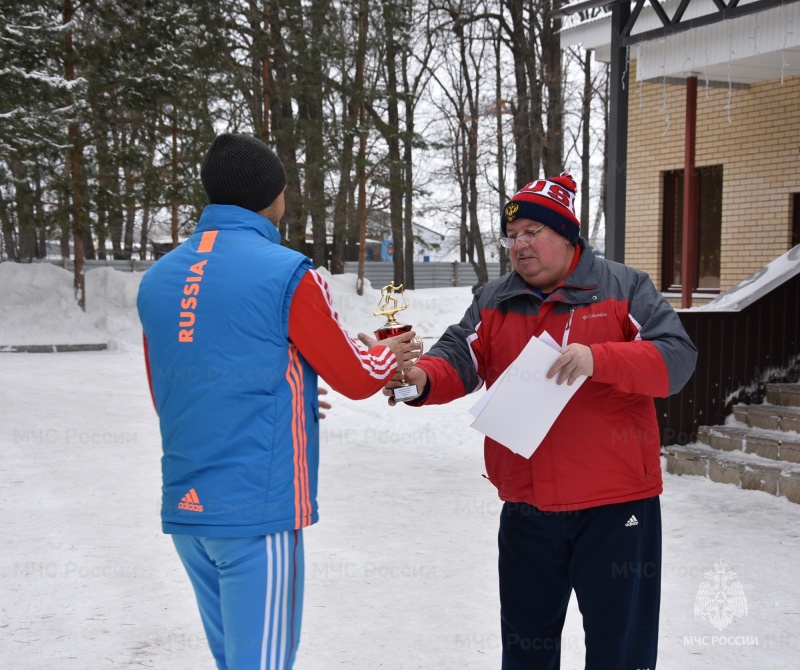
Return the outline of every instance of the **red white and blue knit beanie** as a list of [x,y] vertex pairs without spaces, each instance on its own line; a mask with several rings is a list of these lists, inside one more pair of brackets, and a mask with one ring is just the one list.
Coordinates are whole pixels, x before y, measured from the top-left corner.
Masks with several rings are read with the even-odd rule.
[[282,162],[272,149],[256,137],[248,135],[225,134],[218,135],[206,154],[201,167],[201,181],[211,204],[235,205],[254,212],[258,212],[268,207],[280,195],[286,184],[286,175]]
[[501,221],[502,236],[506,236],[506,224],[519,219],[529,219],[546,225],[575,244],[580,236],[580,223],[575,213],[575,199],[577,186],[572,176],[564,171],[557,177],[536,180],[526,185],[504,206]]

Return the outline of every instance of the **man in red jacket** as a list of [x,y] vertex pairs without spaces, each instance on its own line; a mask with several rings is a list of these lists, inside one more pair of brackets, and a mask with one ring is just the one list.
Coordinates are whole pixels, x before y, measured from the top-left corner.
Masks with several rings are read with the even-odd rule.
[[[574,589],[584,622],[587,670],[656,669],[661,569],[661,524],[659,496],[662,491],[659,430],[653,400],[679,391],[693,372],[697,353],[677,315],[643,271],[595,257],[582,238],[574,207],[576,184],[569,174],[526,184],[503,208],[501,243],[509,249],[513,271],[479,289],[461,322],[450,326],[437,343],[404,377],[424,391],[411,405],[441,404],[494,383],[530,340],[546,331],[561,344],[561,354],[547,376],[571,385],[581,374],[589,377],[565,407],[533,455],[526,459],[488,437],[484,440],[487,474],[504,502],[499,531],[499,565],[503,670],[548,670],[560,668],[561,634],[571,593]],[[508,421],[536,421],[537,408],[522,399],[509,409]],[[383,393],[388,394],[402,382],[396,375]]]

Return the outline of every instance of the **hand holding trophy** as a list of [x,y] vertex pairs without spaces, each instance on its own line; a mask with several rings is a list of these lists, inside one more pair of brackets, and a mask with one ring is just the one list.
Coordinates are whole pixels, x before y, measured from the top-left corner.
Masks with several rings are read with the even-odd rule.
[[[408,308],[409,306],[405,298],[403,284],[395,285],[393,280],[389,285],[385,286],[381,289],[381,301],[373,313],[376,316],[386,316],[388,321],[375,332],[375,336],[378,341],[411,331],[412,325],[398,323],[395,315],[399,312]],[[395,401],[407,401],[415,399],[420,395],[421,391],[416,384],[409,384],[405,377],[405,370],[401,368],[400,373],[403,385],[393,390],[393,397]],[[419,352],[412,360],[412,366],[422,354],[423,344],[420,337],[416,336],[411,341],[418,345]],[[397,296],[399,292],[399,301]]]

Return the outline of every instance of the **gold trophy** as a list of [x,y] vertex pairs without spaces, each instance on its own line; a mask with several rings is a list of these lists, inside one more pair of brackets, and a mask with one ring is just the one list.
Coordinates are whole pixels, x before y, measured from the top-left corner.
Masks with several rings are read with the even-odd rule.
[[[395,317],[396,313],[408,308],[409,306],[405,298],[403,284],[395,285],[393,279],[390,284],[381,288],[381,297],[379,305],[373,313],[376,316],[387,316],[387,322],[375,332],[375,337],[379,341],[410,331],[413,326],[399,323]],[[417,398],[421,392],[415,384],[409,384],[405,378],[405,371],[401,369],[402,386],[393,390],[394,400],[405,402]],[[418,360],[422,353],[422,339],[417,335],[412,341],[419,345],[420,350],[414,362]],[[397,296],[398,292],[400,297],[399,302]]]

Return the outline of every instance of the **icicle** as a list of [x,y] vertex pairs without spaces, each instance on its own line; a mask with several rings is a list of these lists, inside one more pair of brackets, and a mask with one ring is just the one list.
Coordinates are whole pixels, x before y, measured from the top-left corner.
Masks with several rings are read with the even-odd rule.
[[788,8],[784,4],[784,24],[785,30],[783,46],[781,52],[781,58],[782,60],[780,81],[783,86],[784,82],[784,74],[785,68],[790,64],[786,61],[785,54],[789,36],[794,34],[789,28],[793,22],[790,18]]
[[725,107],[727,111],[729,126],[732,122],[731,114],[732,100],[732,61],[735,54],[732,47],[733,39],[733,31],[731,28],[730,32],[729,51],[728,74],[728,92],[727,103]]
[[[666,136],[670,127],[670,119],[668,109],[668,99],[666,79],[666,48],[662,48],[663,57],[663,61],[661,66],[662,72],[663,106],[659,111],[664,110],[665,118],[666,127],[662,136]],[[662,47],[666,40],[661,39]]]
[[643,79],[640,74],[639,67],[642,61],[641,58],[642,52],[644,47],[642,43],[636,44],[637,52],[636,56],[637,62],[637,78],[639,83],[638,87],[639,109],[641,110],[643,107]]
[[708,53],[708,40],[707,38],[708,26],[703,27],[703,36],[705,55],[704,71],[705,87],[705,97],[708,99],[710,95],[710,90],[708,72],[708,64],[709,60]]
[[628,73],[630,61],[630,45],[626,49],[625,67],[622,75],[621,80],[622,90],[625,91],[625,84]]
[[686,68],[687,63],[693,63],[693,61],[690,50],[689,50],[687,45],[688,31],[683,32],[683,50],[686,55],[681,68],[681,74],[691,71],[692,67]]
[[753,54],[759,54],[760,52],[758,45],[758,37],[760,29],[760,17],[758,13],[754,16],[754,31],[752,37],[748,38],[753,41]]

